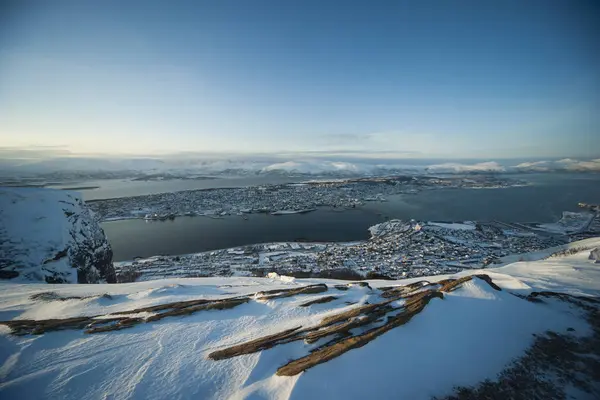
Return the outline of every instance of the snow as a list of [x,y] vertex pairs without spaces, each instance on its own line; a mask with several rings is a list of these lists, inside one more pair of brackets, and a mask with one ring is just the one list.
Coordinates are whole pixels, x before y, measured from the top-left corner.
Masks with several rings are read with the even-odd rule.
[[590,260],[594,260],[596,263],[600,263],[600,247],[598,248],[596,248],[591,251],[588,258]]
[[14,280],[25,281],[42,281],[50,279],[74,283],[78,281],[78,268],[80,277],[84,277],[84,282],[95,282],[104,277],[111,270],[114,275],[111,262],[112,252],[103,231],[93,217],[93,213],[85,206],[79,194],[67,191],[48,189],[26,188],[7,188],[0,188],[0,260],[10,260],[3,270],[16,270],[20,276]]
[[382,398],[429,399],[433,396],[450,392],[455,385],[469,385],[495,376],[500,369],[528,347],[532,339],[532,334],[547,329],[565,330],[570,324],[585,330],[581,324],[567,318],[557,318],[560,314],[523,301],[507,293],[496,294],[482,283],[471,282],[461,290],[451,294],[443,301],[434,302],[405,329],[394,329],[363,348],[351,351],[338,358],[308,371],[302,375],[292,398]]
[[[215,362],[206,357],[211,351],[294,327],[316,325],[324,316],[377,300],[378,287],[407,284],[421,279],[397,281],[369,281],[371,288],[354,285],[346,291],[337,291],[330,286],[347,282],[323,279],[299,279],[289,282],[284,276],[174,279],[111,285],[53,285],[0,283],[0,319],[55,318],[113,313],[162,303],[202,298],[214,299],[318,283],[330,285],[328,292],[258,302],[253,300],[232,309],[207,311],[138,325],[119,331],[88,335],[76,330],[53,332],[38,336],[11,336],[3,329],[0,333],[0,398],[131,399],[194,398],[209,399],[297,399],[316,398],[339,399],[386,398],[424,399],[450,394],[455,385],[472,385],[488,378],[492,379],[532,343],[534,334],[551,330],[562,332],[571,327],[580,335],[589,333],[589,327],[575,310],[558,301],[541,304],[523,301],[510,293],[526,294],[536,290],[554,290],[572,294],[600,295],[600,269],[589,257],[589,250],[569,256],[515,263],[498,268],[463,272],[454,277],[486,272],[504,291],[496,291],[479,279],[468,282],[442,299],[435,299],[406,325],[393,329],[368,344],[293,377],[276,377],[275,370],[290,360],[306,355],[312,346],[299,341],[256,353]],[[62,296],[81,296],[86,298],[60,301],[33,301],[31,295],[50,291]],[[319,298],[326,293],[340,297],[329,303],[299,308],[302,303]],[[600,237],[570,244],[572,248],[600,245]],[[435,276],[427,280],[436,281],[448,276]]]
[[294,284],[296,279],[295,278],[290,276],[280,275],[274,272],[271,272],[267,274],[267,278],[274,280],[278,280],[284,283]]
[[469,164],[452,162],[446,162],[430,165],[423,165],[387,164],[381,165],[368,162],[354,163],[339,161],[299,160],[275,163],[262,168],[260,172],[281,171],[298,173],[315,174],[333,172],[339,172],[367,174],[379,169],[384,171],[388,170],[415,171],[424,170],[435,173],[462,173],[485,172],[526,171],[548,171],[557,170],[573,172],[600,172],[600,159],[583,160],[571,159],[563,159],[556,161],[547,161],[543,160],[523,162],[515,166],[503,165],[496,161],[486,161]]
[[520,261],[535,261],[545,259],[560,251],[577,249],[586,250],[590,250],[600,246],[600,238],[590,238],[588,239],[581,240],[558,246],[556,246],[537,251],[521,254],[512,254],[501,258],[501,263],[504,264],[514,263]]
[[[61,207],[71,205],[59,202],[63,200],[74,205],[75,199],[65,192],[34,189],[16,189],[2,188],[0,192],[0,224],[3,228],[1,250],[3,254],[11,254],[15,264],[25,265],[35,269],[56,252],[65,248],[66,244],[70,239],[69,230],[70,226]],[[68,263],[68,259],[66,257],[52,263],[55,269],[72,276],[73,281],[76,281],[76,271]]]
[[[419,225],[417,224],[413,228],[412,223],[401,220],[393,219],[385,222],[374,225],[368,228],[372,238],[383,236],[390,233],[407,232],[412,229]],[[420,231],[420,225],[418,229]]]
[[538,228],[555,233],[564,234],[575,233],[581,231],[591,223],[595,216],[595,214],[590,212],[574,212],[564,211],[560,220],[555,223],[538,224]]
[[422,161],[390,151],[385,157],[382,153],[375,154],[362,151],[341,154],[337,152],[299,153],[286,153],[270,156],[261,155],[260,157],[228,154],[224,159],[222,155],[215,159],[215,154],[198,153],[181,156],[165,155],[154,158],[118,158],[78,157],[30,158],[32,152],[28,150],[28,160],[5,154],[0,163],[7,171],[28,176],[55,172],[68,176],[73,175],[77,176],[83,171],[85,175],[110,174],[125,175],[125,172],[133,172],[175,174],[187,176],[218,175],[225,178],[271,172],[313,174],[342,174],[403,173],[420,173],[424,170],[449,173],[522,171],[543,171],[600,172],[600,159],[525,160],[516,165],[511,165],[506,161],[500,163],[493,160],[469,163],[460,163],[449,160],[441,160],[432,166]]

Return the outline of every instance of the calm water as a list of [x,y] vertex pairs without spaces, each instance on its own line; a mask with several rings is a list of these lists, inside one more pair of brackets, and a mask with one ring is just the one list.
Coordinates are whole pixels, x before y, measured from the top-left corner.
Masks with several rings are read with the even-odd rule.
[[362,209],[340,212],[321,210],[308,214],[279,216],[262,215],[250,215],[248,221],[236,216],[217,219],[202,217],[184,217],[162,222],[146,222],[142,220],[129,220],[104,223],[103,227],[113,247],[114,254],[117,261],[160,254],[182,254],[262,242],[302,240],[317,241],[348,241],[366,239],[368,235],[367,227],[390,218],[428,220],[495,220],[521,222],[549,222],[557,220],[563,211],[576,211],[578,202],[600,203],[600,175],[574,174],[527,174],[519,177],[532,182],[531,186],[502,189],[454,189],[428,190],[412,195],[399,195],[383,203],[375,202],[366,204]]
[[578,211],[577,202],[600,203],[600,174],[524,174],[519,177],[531,182],[530,186],[501,189],[449,189],[424,191],[414,195],[406,195],[398,196],[385,203],[368,203],[364,208],[376,211],[395,218],[412,218],[420,220],[475,220],[484,221],[497,220],[509,222],[551,222],[560,218],[563,211]]
[[197,180],[183,180],[177,179],[158,181],[135,181],[127,179],[110,179],[72,183],[49,186],[47,187],[61,189],[79,187],[94,187],[89,189],[76,190],[81,193],[84,200],[92,200],[122,197],[127,197],[187,190],[252,186],[268,184],[280,184],[298,182],[300,178],[277,176],[261,176],[257,177],[234,177],[213,179]]
[[248,221],[239,216],[230,216],[218,219],[203,217],[181,217],[171,221],[124,220],[104,223],[103,227],[113,249],[115,261],[130,260],[137,256],[145,257],[160,254],[183,254],[263,242],[306,240],[315,241],[349,241],[369,238],[367,228],[385,220],[384,217],[368,211],[356,210],[341,212],[326,210],[318,210],[312,213],[275,216],[260,214],[248,215]]

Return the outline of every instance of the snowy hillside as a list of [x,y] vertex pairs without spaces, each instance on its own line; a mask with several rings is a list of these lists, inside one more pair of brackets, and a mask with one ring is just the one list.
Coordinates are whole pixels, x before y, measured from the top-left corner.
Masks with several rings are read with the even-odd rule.
[[103,231],[93,218],[91,212],[76,193],[48,189],[0,188],[0,278],[18,281],[44,281],[50,283],[82,283],[115,282],[115,274],[112,262],[112,251]]
[[598,398],[600,328],[598,314],[600,290],[600,266],[589,259],[589,249],[580,253],[447,276],[397,281],[368,281],[368,285],[329,280],[284,278],[274,274],[267,278],[211,278],[175,279],[113,285],[21,285],[4,282],[0,286],[0,362],[0,398],[135,399],[195,398],[202,399],[338,399],[523,398]]

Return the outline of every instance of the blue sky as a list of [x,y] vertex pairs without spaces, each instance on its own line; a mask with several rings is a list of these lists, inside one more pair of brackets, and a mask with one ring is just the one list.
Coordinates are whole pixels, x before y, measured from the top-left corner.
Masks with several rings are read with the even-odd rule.
[[0,146],[55,146],[75,153],[154,154],[183,151],[260,153],[325,151],[384,152],[404,157],[597,157],[600,131],[600,29],[596,23],[600,8],[595,1],[429,1],[202,1],[27,1],[3,2],[0,20]]

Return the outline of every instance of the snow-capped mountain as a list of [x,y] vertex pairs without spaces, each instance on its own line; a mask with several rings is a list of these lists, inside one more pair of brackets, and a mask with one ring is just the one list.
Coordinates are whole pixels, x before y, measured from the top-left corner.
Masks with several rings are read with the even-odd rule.
[[44,281],[50,283],[92,283],[105,282],[112,283],[116,281],[111,248],[102,229],[78,194],[71,192],[47,189],[15,188],[0,188],[0,277],[17,281]]

